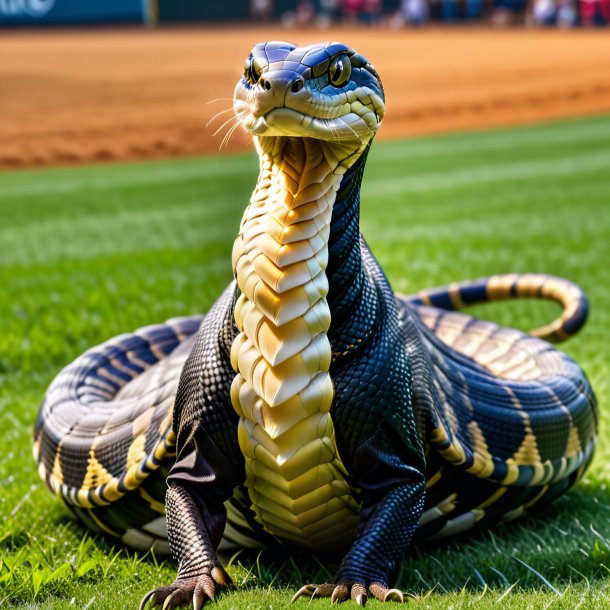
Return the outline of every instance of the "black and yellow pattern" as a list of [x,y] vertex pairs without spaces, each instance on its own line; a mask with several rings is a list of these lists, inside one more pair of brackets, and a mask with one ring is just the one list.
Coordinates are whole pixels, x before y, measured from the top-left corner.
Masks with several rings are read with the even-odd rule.
[[[595,441],[596,424],[593,392],[576,363],[541,339],[449,310],[481,302],[520,297],[552,297],[534,286],[554,286],[553,297],[565,307],[560,318],[547,326],[557,341],[569,331],[572,335],[583,325],[588,305],[580,288],[560,278],[540,275],[503,275],[441,288],[409,296],[397,295],[398,303],[416,314],[435,371],[434,390],[438,404],[436,425],[425,432],[428,445],[428,477],[426,506],[418,536],[434,536],[455,534],[488,519],[490,514],[519,512],[556,496],[579,479],[591,459]],[[59,375],[47,393],[36,424],[34,451],[42,478],[91,529],[120,538],[130,546],[167,552],[165,517],[165,477],[174,458],[174,434],[171,428],[172,408],[180,373],[203,317],[195,316],[125,334],[87,352]],[[471,477],[485,482],[474,506],[468,510],[463,498],[473,498]],[[470,483],[462,494],[455,490],[458,478]],[[522,494],[527,491],[520,506],[513,507]],[[239,518],[233,513],[233,530]]]
[[[50,387],[40,410],[34,433],[34,456],[39,465],[39,472],[50,488],[92,529],[121,538],[131,546],[144,549],[158,544],[157,539],[166,540],[164,509],[167,471],[175,456],[174,447],[175,436],[172,430],[172,409],[180,373],[201,322],[202,315],[171,320],[162,325],[145,327],[132,334],[124,334],[88,351],[61,372]],[[159,550],[168,551],[164,541]]]
[[460,310],[467,306],[489,302],[528,298],[548,299],[556,302],[563,307],[563,312],[557,319],[546,325],[530,332],[534,336],[553,342],[561,342],[576,334],[585,323],[588,315],[588,301],[579,286],[565,279],[545,274],[531,274],[501,274],[475,280],[458,282],[445,287],[426,290],[405,298],[408,303],[419,305],[427,305],[447,310]]
[[[34,452],[42,478],[88,526],[141,549],[171,550],[180,565],[176,582],[148,593],[142,603],[169,609],[188,603],[197,609],[229,580],[216,555],[221,542],[242,547],[278,543],[343,552],[343,560],[332,583],[305,586],[295,595],[317,595],[364,604],[368,594],[384,601],[404,599],[391,585],[392,573],[415,536],[440,537],[518,517],[540,503],[550,502],[580,479],[593,455],[597,425],[596,400],[585,374],[573,360],[549,344],[577,333],[587,317],[587,301],[579,287],[563,279],[540,274],[498,275],[406,296],[396,295],[359,232],[360,187],[369,146],[384,114],[384,93],[377,73],[365,57],[340,42],[300,47],[280,41],[255,45],[235,90],[234,107],[241,125],[253,135],[260,160],[260,175],[234,247],[235,278],[207,315],[178,319],[123,335],[85,353],[59,375],[48,390],[35,427]],[[564,310],[557,320],[528,334],[474,318],[458,311],[468,305],[514,298],[539,298],[557,301]]]
[[[549,502],[574,484],[582,476],[593,455],[597,424],[594,394],[580,368],[567,356],[539,338],[456,312],[445,311],[429,305],[415,305],[422,297],[398,297],[402,307],[415,310],[425,348],[429,351],[434,372],[433,390],[434,400],[441,407],[434,410],[433,422],[425,434],[428,445],[426,507],[417,536],[438,536],[458,533],[478,524],[517,517],[537,504]],[[558,329],[565,325],[573,329],[585,322],[568,313],[586,311],[586,300],[580,290],[565,281],[573,296],[564,300],[565,309],[559,320],[547,326],[558,340]],[[462,285],[509,284],[519,280],[518,276],[496,276]],[[557,286],[562,286],[564,279],[536,275],[525,279]],[[441,288],[435,294],[444,294]]]

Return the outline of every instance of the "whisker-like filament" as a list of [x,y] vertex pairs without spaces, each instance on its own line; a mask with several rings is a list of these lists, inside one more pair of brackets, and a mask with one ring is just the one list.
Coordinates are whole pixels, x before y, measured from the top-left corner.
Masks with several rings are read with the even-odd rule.
[[218,128],[213,134],[213,136],[216,136],[225,126],[229,124],[233,121],[239,120],[237,116],[231,116],[221,124]]
[[[229,126],[219,146],[219,152],[224,147],[226,148],[230,139],[237,129],[241,124],[242,119],[248,114],[245,110],[240,112],[236,113],[236,115],[224,121],[224,123],[215,131],[213,135],[215,136],[223,130],[228,124]],[[235,124],[230,125],[232,120]]]
[[218,150],[222,150],[223,145],[224,146],[226,150],[227,147],[230,139],[237,129],[241,126],[241,122],[238,120],[228,131],[225,135]]
[[233,111],[233,107],[231,107],[224,110],[220,111],[211,117],[208,121],[205,126],[207,127],[217,118],[222,115]]
[[231,98],[216,98],[206,102],[207,105],[218,102],[223,101],[233,101],[233,99]]

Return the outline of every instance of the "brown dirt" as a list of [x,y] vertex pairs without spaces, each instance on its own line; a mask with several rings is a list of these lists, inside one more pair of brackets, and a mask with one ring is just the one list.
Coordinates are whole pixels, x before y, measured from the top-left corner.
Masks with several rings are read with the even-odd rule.
[[[0,43],[0,167],[28,167],[199,154],[218,150],[226,127],[216,136],[211,135],[231,114],[222,114],[206,129],[206,123],[217,113],[229,108],[233,88],[251,44],[264,39],[289,39],[299,43],[332,38],[348,42],[371,59],[383,78],[388,102],[386,118],[380,134],[382,138],[519,123],[610,111],[610,46],[607,32],[456,30],[392,31],[367,29],[297,32],[275,29],[203,29],[163,30],[3,32]],[[248,139],[238,132],[229,142],[228,150],[246,147]]]

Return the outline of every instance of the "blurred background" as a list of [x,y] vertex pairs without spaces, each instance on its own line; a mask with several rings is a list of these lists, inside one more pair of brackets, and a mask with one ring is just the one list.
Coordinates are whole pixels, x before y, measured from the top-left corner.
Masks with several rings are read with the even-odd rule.
[[[59,370],[90,347],[120,333],[173,317],[205,312],[231,279],[231,246],[256,179],[257,162],[248,138],[234,124],[231,95],[254,43],[278,38],[302,44],[335,39],[355,47],[377,67],[387,93],[386,115],[367,165],[362,202],[362,230],[396,291],[406,293],[494,273],[539,272],[561,275],[580,284],[591,299],[592,314],[585,330],[565,348],[586,369],[603,409],[610,401],[610,251],[610,0],[157,0],[0,0],[0,607],[52,610],[136,608],[144,592],[174,579],[175,567],[123,551],[114,540],[86,534],[40,480],[31,456],[33,422],[46,389]],[[543,517],[418,551],[405,559],[398,585],[433,610],[452,608],[608,608],[610,552],[610,430],[604,417],[596,460],[584,481]],[[268,557],[261,565],[230,568],[234,580],[247,586],[222,595],[213,608],[283,608],[297,586],[332,577],[319,562],[295,562],[279,571]],[[522,302],[475,309],[473,314],[524,329],[542,326],[558,313],[554,304]],[[294,607],[309,607],[309,600],[298,600]]]
[[323,27],[339,22],[377,24],[389,24],[396,28],[404,24],[421,25],[429,22],[488,21],[503,25],[524,23],[545,26],[556,25],[564,27],[606,25],[610,22],[610,2],[606,0],[238,0],[226,3],[190,0],[108,0],[83,3],[76,0],[1,0],[0,7],[1,21],[6,24],[52,24],[118,22],[175,23],[214,20],[219,21],[244,20],[250,18],[265,20],[280,20],[288,26],[314,24]]
[[248,142],[238,129],[223,143],[233,88],[251,46],[260,40],[283,39],[305,44],[330,38],[347,42],[368,56],[383,76],[389,107],[380,138],[397,137],[537,121],[610,110],[610,46],[609,42],[610,0],[239,0],[232,2],[181,0],[0,0],[0,169],[180,156],[245,148]]

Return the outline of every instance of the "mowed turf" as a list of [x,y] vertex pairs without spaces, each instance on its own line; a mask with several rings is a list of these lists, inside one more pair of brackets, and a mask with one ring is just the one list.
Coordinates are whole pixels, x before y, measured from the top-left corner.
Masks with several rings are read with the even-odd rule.
[[[176,567],[151,556],[137,555],[87,533],[39,480],[31,454],[31,430],[43,392],[58,370],[89,347],[119,333],[171,317],[205,311],[231,278],[230,250],[256,177],[257,159],[251,154],[130,165],[20,172],[0,176],[0,606],[24,608],[135,608],[145,591],[173,580]],[[397,291],[406,293],[460,279],[504,272],[541,272],[561,275],[581,284],[591,299],[592,315],[583,332],[564,347],[587,371],[602,407],[601,431],[595,460],[584,482],[539,516],[466,537],[413,549],[403,563],[398,585],[413,595],[412,608],[604,608],[610,599],[610,470],[610,433],[604,416],[610,397],[610,118],[601,117],[519,129],[456,135],[376,144],[371,154],[363,187],[362,230]],[[263,554],[260,558],[237,557],[229,569],[238,587],[220,595],[216,608],[285,608],[299,584],[331,578],[333,566],[311,559],[283,559]],[[555,305],[524,302],[478,307],[474,313],[527,330],[559,313]],[[319,600],[310,607],[328,607],[329,600]],[[301,599],[293,607],[306,608],[309,602]]]

